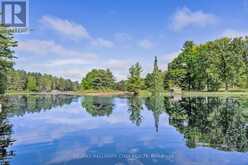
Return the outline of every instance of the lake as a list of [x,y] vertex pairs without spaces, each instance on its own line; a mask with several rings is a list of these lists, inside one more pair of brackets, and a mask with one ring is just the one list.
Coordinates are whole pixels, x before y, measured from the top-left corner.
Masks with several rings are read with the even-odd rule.
[[132,97],[81,97],[61,95],[29,95],[27,96],[12,96],[0,98],[2,106],[0,116],[0,163],[5,165],[9,164],[14,165],[80,165],[84,164],[95,165],[119,165],[166,164],[207,165],[211,164],[232,165],[248,165],[248,99],[235,97],[177,97],[173,98],[163,97],[152,97],[148,98]]

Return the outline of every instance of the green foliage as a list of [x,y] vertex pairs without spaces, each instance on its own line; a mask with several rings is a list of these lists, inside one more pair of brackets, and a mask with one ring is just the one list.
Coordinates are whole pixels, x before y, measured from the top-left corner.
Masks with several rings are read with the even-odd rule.
[[[191,41],[186,41],[180,53],[168,66],[168,71],[163,72],[159,69],[158,64],[157,57],[155,57],[153,72],[146,75],[145,79],[141,78],[142,68],[138,62],[130,68],[128,80],[122,81],[115,83],[115,79],[112,73],[109,69],[105,70],[101,69],[94,69],[87,74],[81,81],[81,88],[84,90],[114,90],[129,91],[138,94],[141,90],[148,89],[153,95],[162,93],[164,89],[172,88],[173,86],[182,88],[184,90],[193,90],[200,91],[204,90],[211,91],[217,91],[222,88],[228,90],[231,88],[248,88],[248,37],[243,38],[223,38],[198,45],[195,44]],[[0,94],[4,93],[6,89],[10,91],[22,91],[26,90],[39,92],[44,91],[48,92],[53,90],[66,91],[77,91],[79,86],[77,82],[73,82],[62,78],[58,78],[47,74],[33,73],[27,73],[24,71],[16,71],[12,69],[14,56],[13,47],[17,46],[16,40],[15,42],[12,36],[3,26],[0,30]]]
[[132,97],[131,96],[128,100],[128,110],[130,114],[130,118],[129,116],[130,122],[131,120],[133,124],[134,123],[138,126],[140,126],[142,122],[143,118],[142,114],[141,113],[142,109],[143,111],[143,102],[141,98],[136,96]]
[[[60,95],[19,95],[17,96],[9,96],[5,97],[5,99],[2,103],[3,107],[5,107],[8,112],[8,116],[10,117],[14,117],[14,116],[18,117],[23,116],[26,114],[37,112],[46,111],[48,111],[54,108],[63,106],[64,105],[68,105],[72,103],[73,102],[77,101],[78,96]],[[1,104],[1,100],[0,98],[0,102]]]
[[113,99],[112,97],[84,97],[81,104],[84,109],[94,117],[95,116],[107,116],[111,115],[114,108]]
[[206,146],[218,149],[224,151],[228,151],[247,152],[248,150],[247,121],[248,123],[247,112],[247,99],[228,98],[216,97],[186,97],[176,101],[170,100],[166,102],[166,107],[165,109],[170,119],[170,125],[174,126],[180,133],[182,133],[186,141],[187,146],[191,148],[195,148],[198,146]]
[[158,132],[159,126],[159,122],[160,116],[165,110],[164,97],[156,95],[152,95],[151,97],[146,98],[145,103],[146,106],[148,110],[152,111],[154,118],[156,131]]
[[0,137],[1,141],[0,139],[1,146],[0,153],[0,163],[2,164],[9,165],[10,163],[11,157],[12,159],[15,155],[15,152],[12,150],[10,148],[14,141],[15,141],[12,136],[13,132],[12,125],[8,118],[9,116],[9,112],[8,114],[9,108],[4,105],[6,100],[5,98],[1,97],[0,98],[1,109],[0,118],[0,128],[1,132]]
[[168,72],[166,71],[162,74],[164,75],[163,86],[164,84],[164,89],[169,89],[172,85],[173,87],[172,80],[170,80],[170,77]]
[[144,80],[141,78],[142,68],[139,63],[134,64],[136,65],[131,66],[129,70],[129,75],[130,73],[127,83],[127,87],[128,91],[133,92],[136,94],[138,94],[140,90],[144,89]]
[[37,78],[38,82],[37,83],[39,87],[39,91],[51,91],[53,86],[51,85],[53,85],[52,76],[50,75],[45,74],[42,76],[38,76]]
[[147,74],[144,80],[145,84],[145,88],[147,89],[151,89],[153,85],[153,77],[152,73],[147,73]]
[[7,86],[6,83],[7,75],[7,71],[11,69],[13,65],[14,61],[13,63],[14,55],[14,51],[11,49],[17,46],[17,42],[15,41],[14,40],[12,34],[9,33],[4,27],[0,27],[0,94],[3,94],[5,91]]
[[115,81],[114,77],[112,73],[109,69],[105,70],[101,69],[93,69],[93,70],[88,73],[87,73],[86,77],[82,79],[81,85],[82,89],[87,90],[92,89],[99,90],[110,89],[114,89],[115,85]]
[[11,70],[7,72],[7,89],[10,91],[25,91],[25,90],[37,92],[49,92],[53,90],[66,91],[74,91],[78,90],[78,86],[79,86],[77,82],[72,82],[71,80],[60,78],[55,77],[51,75],[45,74],[43,75],[39,73],[27,73],[24,71],[15,70]]
[[3,94],[5,92],[6,86],[6,77],[4,73],[2,72],[0,72],[0,94]]
[[225,84],[225,89],[228,90],[229,85],[236,85],[241,73],[242,67],[243,67],[242,54],[238,52],[243,50],[236,46],[242,44],[240,43],[236,43],[241,41],[241,40],[236,38],[232,40],[227,38],[222,38],[224,39],[216,40],[215,43],[215,50],[216,60],[215,60],[217,64],[216,65],[217,70],[220,76],[221,81]]
[[197,70],[196,67],[196,63],[198,58],[197,53],[197,48],[195,44],[191,41],[187,41],[184,45],[182,51],[177,58],[173,60],[173,62],[169,64],[169,70],[171,79],[174,80],[175,84],[181,87],[181,88],[190,90],[195,88],[196,83],[195,85],[194,78],[195,78],[197,73],[193,72]]
[[116,83],[116,89],[120,91],[127,91],[127,80],[122,80]]
[[153,79],[151,89],[153,95],[158,95],[163,92],[164,88],[163,90],[163,82],[164,76],[161,70],[159,70],[158,65],[157,57],[155,57],[154,66],[153,72],[152,75],[152,81]]
[[196,45],[191,41],[187,41],[184,45],[182,50],[178,57],[173,60],[169,65],[168,70],[168,75],[167,79],[172,80],[175,85],[180,87],[185,90],[201,90],[216,91],[223,87],[227,90],[231,87],[242,87],[247,86],[247,72],[247,68],[248,43],[247,38],[223,38],[218,40],[213,41],[200,45]]
[[37,91],[38,90],[37,87],[37,83],[36,78],[31,75],[28,75],[27,84],[27,90],[30,91]]
[[9,72],[8,70],[7,81],[7,90],[18,91],[22,91],[26,89],[27,81],[27,73],[24,71],[20,71],[10,70]]
[[155,57],[154,64],[153,72],[152,73],[148,73],[145,78],[145,83],[146,89],[148,89],[152,94],[153,95],[161,95],[159,94],[163,93],[164,89],[164,77],[165,79],[164,73],[160,70],[158,66],[158,62],[157,57]]

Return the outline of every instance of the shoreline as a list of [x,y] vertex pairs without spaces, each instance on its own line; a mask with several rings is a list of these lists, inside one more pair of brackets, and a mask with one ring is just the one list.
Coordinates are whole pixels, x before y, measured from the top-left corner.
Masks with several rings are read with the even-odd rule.
[[[14,92],[7,92],[3,95],[9,96],[14,95],[65,95],[84,96],[127,96],[133,96],[133,93],[125,91],[105,91],[107,92],[101,91],[97,92],[97,91],[75,92],[70,91],[66,92],[30,92],[24,91],[20,92],[16,92],[12,91]],[[191,91],[193,92],[187,91],[183,91],[180,93],[174,93],[173,97],[174,96],[183,96],[187,97],[208,96],[248,96],[248,92],[244,91],[221,91],[215,92],[195,91]],[[138,96],[141,97],[148,97],[152,95],[150,93],[146,91],[147,92],[141,92],[140,96],[139,94]],[[168,92],[164,92],[163,95],[164,96],[169,96]]]
[[7,92],[3,95],[9,96],[14,95],[66,95],[83,96],[131,96],[134,95],[130,92],[119,91],[109,92],[74,92],[70,91],[66,92],[28,92],[25,91],[21,92]]

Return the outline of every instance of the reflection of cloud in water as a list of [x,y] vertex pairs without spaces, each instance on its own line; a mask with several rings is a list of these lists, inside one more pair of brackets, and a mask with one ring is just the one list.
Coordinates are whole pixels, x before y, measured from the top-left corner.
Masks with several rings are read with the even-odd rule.
[[138,152],[140,150],[137,148],[133,148],[129,150],[129,153],[133,154]]
[[128,165],[143,165],[143,164],[140,160],[136,159],[128,159],[127,162],[128,160]]
[[[75,102],[62,108],[55,108],[49,111],[39,113],[27,114],[22,117],[17,117],[10,119],[14,124],[15,139],[17,139],[15,145],[33,144],[37,143],[50,142],[61,138],[73,132],[88,131],[86,130],[100,129],[108,127],[119,128],[131,127],[136,128],[135,125],[130,124],[128,109],[126,99],[113,99],[116,105],[114,110],[110,117],[100,117],[94,118],[84,110],[81,106],[81,101],[79,98],[79,102]],[[141,126],[144,127],[153,127],[154,120],[151,111],[145,111],[147,110],[141,112],[145,117],[145,118]],[[161,115],[161,121],[166,121],[161,123],[161,125],[167,124],[167,115]],[[151,142],[144,138],[144,143],[146,146],[150,146]],[[101,139],[103,140],[111,142],[111,139]],[[148,138],[153,138],[152,135]]]
[[85,157],[87,153],[88,147],[87,147],[80,145],[77,145],[73,146],[69,148],[62,150],[56,152],[53,157],[52,160],[51,160],[46,164],[53,164],[57,163],[68,162],[68,161],[78,159],[83,158]]
[[128,116],[127,112],[124,111],[119,109],[119,112],[118,109],[116,113],[116,111],[111,114],[111,117],[105,117],[102,119],[108,123],[113,124],[120,124],[120,123],[124,124],[128,124],[130,123],[129,118],[129,114]]
[[[205,156],[198,153],[199,154],[195,153],[193,155],[194,155],[192,158],[192,155],[188,155],[187,156],[181,151],[177,151],[174,156],[174,162],[175,160],[176,164],[180,164],[189,165],[196,164],[207,165],[211,164],[215,163],[213,164],[218,164],[225,165],[227,163],[224,159],[220,160],[217,160],[215,159],[214,163],[213,160],[209,160],[209,156],[205,155]],[[210,152],[209,154],[211,154]]]
[[142,142],[143,142],[144,146],[148,146],[147,147],[151,146],[151,145],[153,141],[154,139],[155,141],[155,139],[154,135],[152,135],[146,136],[148,135],[145,136],[140,138],[139,140]]
[[[184,134],[180,134],[176,127],[169,126],[169,119],[168,115],[159,111],[152,111],[145,108],[141,112],[142,117],[144,117],[140,127],[138,127],[130,121],[130,116],[131,112],[128,108],[127,99],[114,99],[114,107],[109,117],[104,116],[93,117],[81,107],[81,102],[77,102],[63,107],[54,108],[48,111],[37,113],[30,113],[20,117],[9,118],[13,125],[14,137],[17,140],[14,145],[14,149],[20,154],[16,156],[20,160],[23,155],[28,156],[33,155],[37,160],[41,158],[37,153],[41,151],[48,155],[46,162],[51,165],[55,163],[62,164],[77,159],[82,159],[88,154],[105,152],[135,154],[138,153],[160,153],[174,156],[175,164],[222,164],[233,163],[236,158],[242,163],[248,162],[248,157],[244,159],[244,155],[235,153],[222,152],[211,149],[199,147],[192,149],[187,148],[185,144]],[[143,164],[138,159],[130,159],[128,160],[119,160],[118,165],[125,164]],[[154,119],[157,112],[159,120],[159,132],[155,132]],[[160,163],[160,159],[151,159],[155,163]],[[171,112],[176,112],[173,108]]]
[[69,116],[67,112],[61,112],[54,110],[56,111],[50,112],[45,112],[41,114],[33,114],[19,118],[12,119],[12,122],[17,123],[22,123],[22,125],[15,124],[14,126],[15,138],[17,139],[16,144],[28,144],[45,142],[49,142],[62,137],[66,134],[77,131],[98,128],[101,124],[102,123],[91,122],[91,120],[83,115],[81,114],[76,114],[72,116],[68,117]]
[[88,137],[89,142],[87,145],[83,145],[76,142],[77,141],[72,141],[73,144],[69,145],[60,145],[56,152],[54,154],[52,160],[49,161],[48,164],[58,163],[67,162],[72,160],[81,159],[87,157],[87,151],[96,146],[99,147],[103,147],[104,145],[113,143],[113,137],[109,136],[105,136],[101,137],[97,136],[90,136],[92,137]]
[[125,165],[125,163],[119,162],[114,165]]
[[90,143],[93,144],[97,144],[98,147],[101,147],[105,145],[105,144],[109,144],[114,143],[113,137],[107,136],[105,137],[93,137],[90,139]]

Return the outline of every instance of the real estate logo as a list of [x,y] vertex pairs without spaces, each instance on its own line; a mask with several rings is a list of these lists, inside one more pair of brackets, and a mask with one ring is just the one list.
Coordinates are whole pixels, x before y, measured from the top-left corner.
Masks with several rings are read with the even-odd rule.
[[29,23],[28,19],[29,19],[29,4],[27,0],[1,0],[1,25],[7,27],[7,29],[11,31],[11,32],[18,33],[27,32]]

